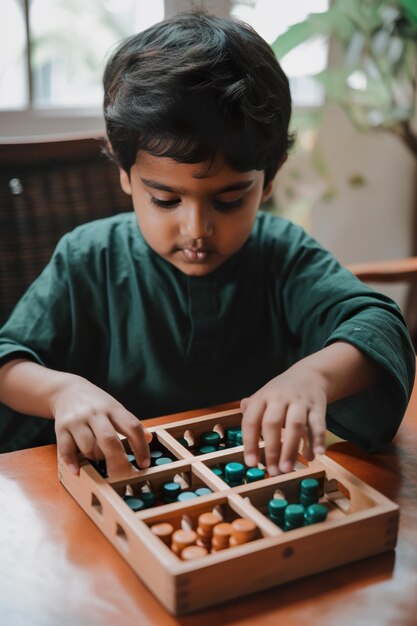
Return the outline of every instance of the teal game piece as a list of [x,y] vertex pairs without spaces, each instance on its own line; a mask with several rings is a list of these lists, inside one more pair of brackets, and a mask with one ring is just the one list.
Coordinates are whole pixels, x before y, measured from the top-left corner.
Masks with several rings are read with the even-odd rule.
[[217,449],[221,441],[221,437],[220,434],[214,431],[208,431],[201,434],[201,444],[204,446],[213,446]]
[[196,451],[197,451],[198,454],[205,454],[215,452],[219,449],[218,448],[212,445],[201,445],[203,446],[199,446]]
[[136,512],[144,509],[145,505],[144,501],[140,498],[133,496],[126,495],[123,499],[134,512]]
[[211,468],[213,473],[221,478],[223,478],[224,474],[223,470],[220,466],[216,466]]
[[162,490],[163,498],[165,502],[170,503],[176,501],[178,497],[181,492],[181,488],[180,484],[172,481],[173,482],[168,482],[163,485]]
[[181,437],[177,439],[177,440],[182,446],[188,449],[190,447],[188,441],[183,437]]
[[243,445],[243,438],[242,431],[240,430],[236,433],[235,438],[236,447],[237,446]]
[[328,514],[328,510],[325,505],[320,503],[316,503],[309,506],[305,513],[305,524],[308,525],[324,521],[326,520]]
[[150,508],[155,505],[156,498],[154,493],[150,491],[142,491],[141,494],[141,498],[145,504],[145,508]]
[[163,457],[163,455],[162,451],[158,450],[151,450],[150,453],[150,458],[151,466],[155,466],[156,462],[159,458]]
[[197,496],[202,496],[207,495],[213,493],[213,492],[210,488],[206,487],[199,487],[201,488],[197,488],[194,492]]
[[304,525],[304,519],[305,509],[303,505],[299,504],[289,504],[285,510],[285,531],[295,529]]
[[226,441],[225,442],[227,447],[232,447],[236,446],[236,436],[238,432],[242,432],[240,431],[242,430],[236,427],[230,427],[226,429],[225,436]]
[[243,464],[236,462],[230,462],[225,465],[225,480],[231,487],[237,486],[243,484],[244,474],[245,469]]
[[307,507],[318,502],[319,498],[319,483],[317,479],[313,478],[306,478],[301,481],[300,486],[300,502],[303,506]]
[[170,458],[161,456],[161,457],[156,459],[155,464],[155,466],[158,466],[170,463],[171,463],[174,461]]
[[261,469],[257,467],[249,468],[246,472],[246,482],[249,483],[264,479],[265,477],[265,470]]
[[285,511],[288,506],[288,502],[286,499],[278,498],[272,498],[268,503],[268,516],[274,523],[284,529],[285,523]]
[[185,491],[179,494],[177,499],[179,502],[186,501],[193,499],[198,497],[198,496],[195,492],[189,491]]

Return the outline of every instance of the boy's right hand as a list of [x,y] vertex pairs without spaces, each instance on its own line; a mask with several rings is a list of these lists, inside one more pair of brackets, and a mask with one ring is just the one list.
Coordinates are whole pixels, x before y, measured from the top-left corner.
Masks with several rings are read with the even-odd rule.
[[151,433],[147,432],[140,421],[109,394],[86,380],[77,377],[77,380],[62,386],[57,390],[51,402],[51,410],[54,418],[58,449],[61,456],[73,473],[79,474],[78,451],[91,460],[105,459],[109,476],[128,471],[131,467],[117,433],[126,436],[139,467],[144,469],[150,466],[149,442],[152,438]]

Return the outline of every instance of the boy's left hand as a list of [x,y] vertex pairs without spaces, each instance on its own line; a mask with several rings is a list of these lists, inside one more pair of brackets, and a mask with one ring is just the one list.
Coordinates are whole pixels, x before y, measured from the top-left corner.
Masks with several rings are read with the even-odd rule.
[[[249,467],[257,466],[259,458],[259,438],[261,434],[265,444],[265,455],[267,470],[270,476],[292,471],[301,440],[304,440],[303,456],[308,460],[312,460],[315,454],[323,454],[326,424],[326,411],[327,405],[326,378],[319,372],[305,363],[299,362],[285,372],[270,381],[250,397],[240,401],[243,415],[242,431],[245,453],[245,462]],[[281,443],[281,429],[285,427],[284,440]]]

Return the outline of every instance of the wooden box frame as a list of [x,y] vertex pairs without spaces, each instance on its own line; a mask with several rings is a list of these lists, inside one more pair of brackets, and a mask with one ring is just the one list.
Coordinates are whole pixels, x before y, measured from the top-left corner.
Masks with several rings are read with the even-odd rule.
[[[212,472],[210,464],[242,459],[243,445],[196,457],[176,440],[187,430],[196,433],[239,425],[242,416],[239,410],[234,409],[149,428],[157,442],[168,449],[179,460],[166,465],[139,471],[133,467],[128,475],[118,476],[116,480],[103,477],[88,460],[83,460],[79,476],[72,474],[59,456],[58,471],[60,481],[152,592],[171,613],[181,615],[379,553],[395,548],[398,533],[399,507],[394,503],[324,455],[308,463],[300,457],[293,472],[232,488]],[[258,536],[253,541],[188,562],[181,561],[150,529],[150,524],[169,520],[178,529],[182,523],[194,523],[200,514],[216,507],[221,508],[226,519],[245,517],[252,519],[258,526]],[[322,500],[328,504],[330,510],[327,521],[284,532],[265,516],[267,503],[277,489],[283,491],[289,501],[294,497],[299,483],[305,476],[319,479]],[[134,513],[120,497],[126,487],[145,480],[168,481],[174,472],[210,487],[214,493],[185,502],[177,502],[151,508]]]

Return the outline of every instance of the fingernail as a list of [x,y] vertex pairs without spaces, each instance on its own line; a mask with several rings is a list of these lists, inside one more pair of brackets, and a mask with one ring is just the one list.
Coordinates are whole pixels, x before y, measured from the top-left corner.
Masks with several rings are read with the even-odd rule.
[[68,467],[69,469],[73,474],[78,476],[79,472],[79,469],[77,465],[70,463],[69,462]]
[[318,446],[314,449],[314,453],[317,454],[321,455],[325,453],[325,448],[322,446]]
[[288,461],[287,463],[287,461],[280,464],[280,468],[283,473],[287,473],[292,471],[293,467],[292,463]]
[[140,467],[144,468],[145,469],[149,467],[150,463],[150,459],[146,458],[147,459],[144,459],[139,463]]
[[247,466],[252,467],[256,466],[257,464],[257,459],[255,455],[253,454],[247,454],[249,455],[245,455],[245,462]]
[[268,472],[270,477],[279,475],[279,470],[278,466],[274,465],[268,466]]

